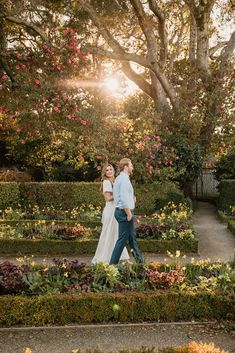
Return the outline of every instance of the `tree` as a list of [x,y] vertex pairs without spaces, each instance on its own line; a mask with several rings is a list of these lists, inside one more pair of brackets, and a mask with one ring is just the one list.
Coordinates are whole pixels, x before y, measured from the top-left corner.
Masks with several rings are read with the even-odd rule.
[[[156,111],[159,113],[164,124],[172,128],[182,129],[182,119],[188,123],[195,119],[197,133],[196,135],[206,150],[210,146],[215,129],[220,122],[220,118],[233,89],[231,80],[232,76],[233,54],[235,46],[235,30],[228,41],[217,42],[213,47],[209,47],[209,41],[215,29],[212,25],[212,12],[216,5],[216,0],[186,0],[181,2],[149,0],[145,2],[138,0],[129,0],[123,7],[123,2],[115,1],[120,6],[110,14],[119,14],[119,21],[122,21],[122,31],[110,22],[109,17],[104,9],[107,2],[103,0],[101,4],[95,1],[78,0],[78,3],[86,12],[102,38],[101,45],[86,47],[82,50],[118,61],[124,73],[139,86],[139,88],[152,98],[155,104]],[[133,68],[132,63],[138,65],[145,72],[145,76],[136,72]],[[228,11],[228,2],[223,4]],[[201,114],[195,113],[196,109],[201,110]]]

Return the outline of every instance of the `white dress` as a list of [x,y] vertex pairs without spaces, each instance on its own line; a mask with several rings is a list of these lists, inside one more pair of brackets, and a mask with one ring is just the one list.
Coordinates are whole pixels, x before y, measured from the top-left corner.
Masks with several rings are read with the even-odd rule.
[[[115,208],[114,201],[107,201],[102,214],[102,229],[98,244],[94,258],[92,259],[92,263],[105,262],[109,263],[111,258],[114,247],[118,238],[118,223],[114,216]],[[112,185],[109,180],[103,180],[103,193],[108,192],[113,192]],[[129,255],[127,251],[126,246],[122,253],[120,260],[129,260]]]

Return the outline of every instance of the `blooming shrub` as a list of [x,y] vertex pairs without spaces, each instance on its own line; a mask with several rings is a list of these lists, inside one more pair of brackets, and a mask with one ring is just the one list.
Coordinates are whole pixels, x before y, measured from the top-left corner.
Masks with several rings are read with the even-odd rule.
[[185,278],[183,274],[180,272],[176,270],[170,270],[168,273],[164,272],[160,272],[156,270],[148,270],[147,273],[148,282],[153,289],[157,288],[158,289],[163,289],[172,287],[175,285],[183,282]]

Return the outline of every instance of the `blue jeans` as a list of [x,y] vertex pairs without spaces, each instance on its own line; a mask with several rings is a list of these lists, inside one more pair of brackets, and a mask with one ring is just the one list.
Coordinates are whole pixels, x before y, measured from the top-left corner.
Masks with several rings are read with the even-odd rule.
[[127,216],[124,210],[116,209],[115,212],[115,217],[119,225],[119,235],[111,257],[110,264],[116,264],[118,263],[121,256],[123,250],[126,244],[129,243],[135,259],[137,263],[143,263],[143,258],[137,243],[136,240],[136,231],[134,221],[134,214],[129,222],[127,219]]

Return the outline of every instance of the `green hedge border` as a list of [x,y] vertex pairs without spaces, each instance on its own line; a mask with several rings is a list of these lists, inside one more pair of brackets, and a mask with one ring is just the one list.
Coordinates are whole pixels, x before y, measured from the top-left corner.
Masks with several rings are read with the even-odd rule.
[[223,212],[219,210],[218,212],[219,218],[220,218],[222,222],[227,223],[228,226],[227,226],[230,231],[235,235],[235,218],[231,216],[228,216]]
[[231,220],[232,219],[228,220],[228,228],[233,234],[234,236],[235,234],[235,219]]
[[[10,206],[14,208],[19,208],[19,204],[23,209],[29,205],[48,206],[53,206],[56,208],[60,208],[67,209],[80,206],[85,204],[87,205],[91,204],[95,206],[104,206],[104,199],[100,189],[101,183],[97,182],[27,182],[23,183],[9,182],[0,182],[0,210]],[[171,182],[159,183],[161,182],[155,182],[155,183],[143,185],[137,184],[134,187],[137,200],[136,209],[136,213],[145,214],[152,214],[155,210],[164,206],[170,201],[178,202],[186,201],[189,205],[191,204],[190,200],[186,199],[183,194],[175,184]]]
[[[206,293],[199,293],[193,294],[169,291],[159,291],[144,293],[137,292],[107,293],[102,293],[62,294],[32,297],[14,296],[4,296],[0,297],[0,327],[8,327],[18,325],[29,326],[58,325],[99,323],[118,322],[122,323],[129,322],[158,321],[165,321],[170,322],[175,321],[190,320],[235,319],[235,298],[227,295]],[[113,308],[114,303],[120,305],[120,311],[114,313]]]
[[[98,243],[98,239],[70,240],[50,240],[8,239],[0,239],[0,254],[14,255],[12,254],[23,255],[31,254],[40,255],[81,255],[88,254],[86,255],[94,254]],[[155,253],[160,253],[164,254],[167,250],[173,252],[179,250],[184,253],[197,253],[198,249],[198,240],[197,238],[193,240],[165,240],[143,239],[138,239],[138,243],[142,252]]]

